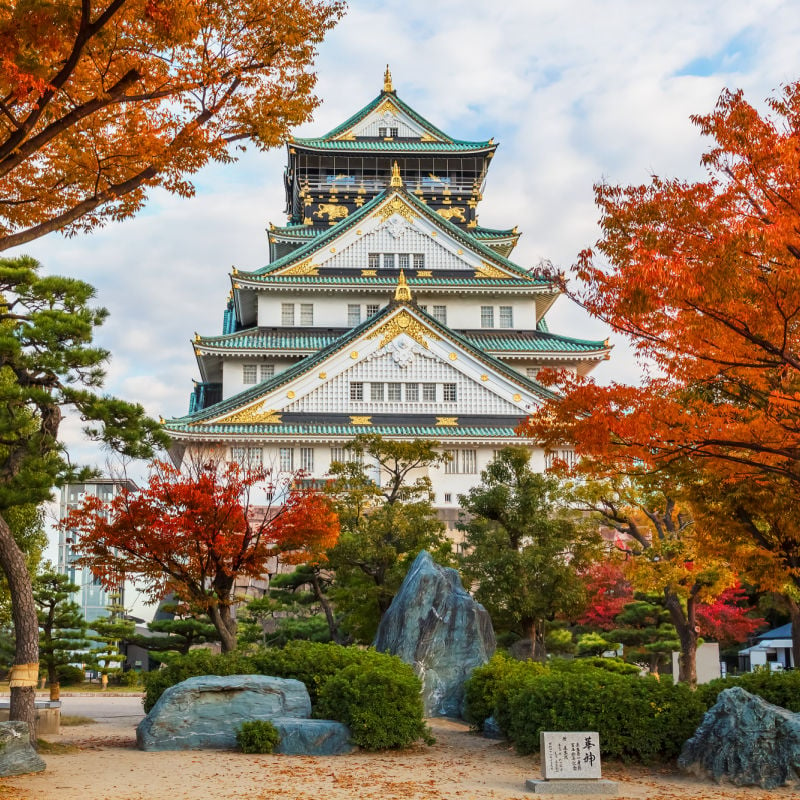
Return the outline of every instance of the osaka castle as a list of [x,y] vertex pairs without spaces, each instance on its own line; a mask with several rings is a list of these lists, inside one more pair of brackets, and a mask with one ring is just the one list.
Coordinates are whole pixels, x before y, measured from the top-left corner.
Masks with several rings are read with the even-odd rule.
[[[387,68],[382,92],[340,125],[318,138],[293,138],[288,142],[285,174],[287,224],[269,227],[269,264],[250,270],[233,268],[221,334],[196,335],[193,344],[200,375],[191,397],[188,415],[165,422],[177,463],[194,449],[222,446],[233,461],[262,463],[280,473],[303,471],[309,478],[324,479],[333,460],[346,460],[345,447],[357,434],[374,433],[389,439],[435,439],[452,458],[430,472],[436,504],[445,519],[454,519],[460,494],[479,482],[481,472],[502,446],[524,443],[514,429],[551,394],[535,380],[543,366],[585,374],[609,354],[608,342],[583,340],[550,332],[544,319],[560,292],[553,272],[516,263],[510,258],[519,237],[518,228],[494,229],[478,225],[478,208],[497,142],[457,140],[430,123],[398,96]],[[530,442],[533,468],[545,469],[547,455]]]

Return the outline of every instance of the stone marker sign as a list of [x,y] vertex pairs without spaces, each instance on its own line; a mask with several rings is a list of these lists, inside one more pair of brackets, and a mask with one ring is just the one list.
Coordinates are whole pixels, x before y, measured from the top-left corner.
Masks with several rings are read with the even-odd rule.
[[601,780],[600,744],[598,732],[544,732],[540,732],[540,752],[541,768],[543,780],[532,779],[526,781],[526,788],[534,793],[579,795],[584,794],[590,795],[601,794],[613,796],[619,792],[615,781]]
[[545,780],[564,779],[596,779],[601,777],[599,734],[595,732],[544,732],[540,732],[540,747],[542,775]]

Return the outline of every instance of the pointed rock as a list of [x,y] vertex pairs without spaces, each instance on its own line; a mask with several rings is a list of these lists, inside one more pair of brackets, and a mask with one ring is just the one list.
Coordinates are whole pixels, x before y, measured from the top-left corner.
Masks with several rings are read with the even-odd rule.
[[495,636],[488,612],[467,593],[456,570],[438,565],[426,551],[422,551],[412,565],[391,605],[381,621],[374,644],[377,650],[394,654],[413,667],[423,683],[423,698],[426,716],[461,716],[464,696],[464,684],[474,668],[487,662],[495,650]]

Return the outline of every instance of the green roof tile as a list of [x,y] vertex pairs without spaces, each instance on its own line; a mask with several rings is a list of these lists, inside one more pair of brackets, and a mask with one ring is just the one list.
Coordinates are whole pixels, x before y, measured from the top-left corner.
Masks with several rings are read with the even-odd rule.
[[484,142],[455,141],[451,142],[424,142],[420,141],[395,139],[390,141],[378,140],[332,140],[305,138],[307,139],[295,138],[291,145],[303,148],[330,150],[408,152],[418,151],[425,152],[452,152],[479,151],[492,149],[497,145],[488,141]]
[[466,437],[512,438],[516,436],[514,427],[442,426],[421,426],[385,425],[365,426],[322,424],[213,424],[192,424],[183,419],[166,421],[164,428],[167,432],[227,435],[248,434],[283,436],[324,436],[328,435],[353,437],[358,434],[374,433],[386,436],[407,436],[417,438],[427,438],[446,439]]

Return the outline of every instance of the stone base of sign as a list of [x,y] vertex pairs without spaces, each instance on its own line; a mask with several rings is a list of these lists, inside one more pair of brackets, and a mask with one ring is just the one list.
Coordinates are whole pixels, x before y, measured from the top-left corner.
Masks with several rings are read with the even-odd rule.
[[528,779],[526,783],[526,789],[534,793],[541,794],[576,795],[599,795],[614,796],[618,795],[618,782],[602,779],[587,779],[544,780]]

